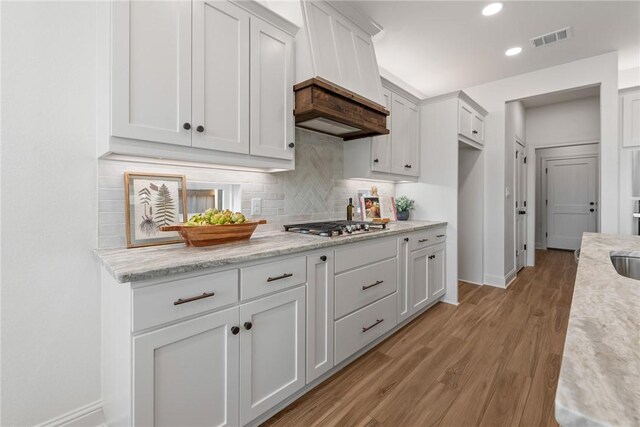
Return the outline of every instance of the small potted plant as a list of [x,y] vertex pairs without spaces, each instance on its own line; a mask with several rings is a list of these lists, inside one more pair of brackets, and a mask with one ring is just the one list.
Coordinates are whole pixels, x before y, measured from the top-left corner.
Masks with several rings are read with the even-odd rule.
[[401,221],[405,221],[409,219],[410,210],[414,209],[415,200],[410,199],[406,196],[402,196],[396,199],[395,204],[397,212],[397,219]]

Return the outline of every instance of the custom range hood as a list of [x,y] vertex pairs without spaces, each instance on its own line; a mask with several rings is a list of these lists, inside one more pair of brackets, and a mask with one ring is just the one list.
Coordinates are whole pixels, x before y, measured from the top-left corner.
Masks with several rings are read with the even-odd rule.
[[302,128],[340,137],[346,140],[388,134],[389,132],[386,126],[386,119],[389,113],[384,107],[348,90],[319,77],[314,77],[294,86],[295,98],[295,118],[296,126]]
[[298,84],[294,85],[295,101],[294,113],[296,126],[339,137],[346,140],[389,134],[386,123],[389,112],[381,103],[383,99],[380,76],[371,35],[380,32],[382,28],[349,2],[343,1],[302,0],[301,5],[304,30],[299,32],[296,42],[296,71]]

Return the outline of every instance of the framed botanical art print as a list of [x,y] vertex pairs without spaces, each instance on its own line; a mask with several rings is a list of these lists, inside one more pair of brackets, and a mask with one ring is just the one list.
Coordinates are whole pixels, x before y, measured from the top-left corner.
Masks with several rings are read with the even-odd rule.
[[179,224],[187,221],[186,202],[186,178],[182,175],[162,175],[125,172],[125,191],[126,235],[128,248],[178,243],[183,241],[176,232],[161,232],[159,226]]

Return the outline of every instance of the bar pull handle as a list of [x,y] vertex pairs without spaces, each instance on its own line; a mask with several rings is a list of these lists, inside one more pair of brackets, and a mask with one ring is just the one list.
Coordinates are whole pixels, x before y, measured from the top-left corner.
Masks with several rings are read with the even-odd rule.
[[286,273],[282,275],[275,277],[268,277],[267,282],[271,282],[287,278],[291,277],[294,275],[291,273]]
[[425,239],[419,239],[418,242],[421,243],[426,242],[430,239],[426,238],[423,238]]
[[362,286],[362,290],[366,290],[375,286],[382,284],[385,281],[381,280],[379,280],[374,283],[370,285],[364,285]]
[[183,299],[181,298],[173,302],[174,305],[178,305],[198,300],[214,296],[215,294],[214,292],[206,293],[206,292],[201,295]]
[[362,327],[362,333],[364,333],[378,325],[384,321],[384,319],[376,319],[376,322],[373,324],[367,327]]
[[445,234],[441,234],[439,235],[435,236],[438,238],[445,237]]

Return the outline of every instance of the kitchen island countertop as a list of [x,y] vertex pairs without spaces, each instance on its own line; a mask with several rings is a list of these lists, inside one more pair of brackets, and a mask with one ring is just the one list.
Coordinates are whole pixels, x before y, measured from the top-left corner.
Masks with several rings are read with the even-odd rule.
[[632,236],[585,233],[583,237],[559,379],[555,403],[555,419],[563,426],[640,426],[640,281],[619,275],[611,263],[610,256],[612,252],[630,255],[640,256],[640,237]]
[[326,237],[282,231],[262,231],[258,228],[251,239],[242,241],[207,247],[186,247],[183,243],[170,245],[129,249],[125,248],[97,250],[96,254],[107,271],[120,283],[131,282],[156,278],[174,274],[186,273],[216,267],[306,251],[402,234],[447,225],[444,221],[403,221],[388,224],[385,230],[334,237]]

